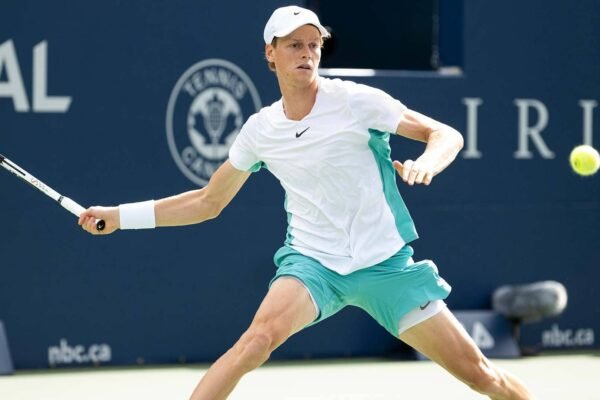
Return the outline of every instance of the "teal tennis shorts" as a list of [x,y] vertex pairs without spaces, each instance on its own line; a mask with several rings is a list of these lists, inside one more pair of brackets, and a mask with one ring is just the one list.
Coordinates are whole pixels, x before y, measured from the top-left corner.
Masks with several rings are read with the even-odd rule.
[[348,305],[359,307],[368,313],[394,337],[398,337],[398,323],[405,314],[419,306],[431,301],[445,299],[451,291],[451,287],[439,276],[437,266],[430,259],[417,262],[412,261],[413,249],[407,244],[397,253],[388,259],[374,266],[356,271],[347,275],[341,275],[325,267],[315,259],[308,257],[289,247],[285,246],[279,249],[274,256],[274,261],[278,268],[275,276],[271,281],[270,285],[280,277],[291,276],[303,283],[310,293],[318,309],[317,318],[308,326],[313,325],[333,315]]

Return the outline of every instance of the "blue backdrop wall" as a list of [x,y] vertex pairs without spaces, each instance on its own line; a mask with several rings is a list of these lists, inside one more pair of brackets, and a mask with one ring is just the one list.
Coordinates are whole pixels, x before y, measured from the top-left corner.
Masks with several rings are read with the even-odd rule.
[[[598,145],[598,103],[600,92],[599,2],[590,0],[571,3],[538,0],[494,2],[465,1],[462,7],[462,69],[459,73],[394,71],[352,79],[384,89],[410,107],[452,125],[465,134],[466,146],[454,165],[427,187],[399,186],[422,236],[414,245],[417,258],[433,258],[454,289],[447,303],[454,309],[489,308],[491,291],[502,284],[554,279],[564,283],[571,298],[563,316],[523,327],[523,344],[548,348],[598,347],[594,334],[600,330],[600,308],[594,297],[600,287],[598,226],[600,222],[600,178],[581,179],[570,171],[567,159],[571,148],[583,142]],[[85,205],[112,204],[163,197],[198,187],[219,163],[241,120],[278,98],[278,86],[263,57],[262,29],[273,8],[288,3],[275,0],[200,2],[178,0],[147,3],[104,1],[102,5],[65,1],[8,0],[0,12],[0,151],[58,190]],[[274,273],[272,254],[284,241],[286,226],[283,192],[274,178],[264,171],[254,175],[219,219],[195,226],[137,232],[128,231],[98,238],[82,233],[72,216],[7,173],[0,174],[0,318],[5,324],[16,368],[96,363],[107,364],[211,361],[227,349],[248,325]],[[360,311],[349,310],[293,338],[274,354],[274,358],[396,354],[405,349]],[[195,101],[210,88],[229,93],[223,135],[212,148],[196,126],[210,113],[208,101]],[[399,159],[418,157],[423,145],[393,137],[393,156]]]

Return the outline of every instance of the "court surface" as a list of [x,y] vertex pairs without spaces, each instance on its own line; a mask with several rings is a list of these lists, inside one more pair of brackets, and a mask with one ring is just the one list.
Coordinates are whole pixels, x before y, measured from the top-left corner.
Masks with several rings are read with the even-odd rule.
[[[375,400],[428,399],[460,400],[481,399],[485,397],[472,392],[430,361],[413,361],[365,360],[343,359],[345,360],[306,362],[272,362],[246,376],[231,396],[230,400]],[[187,399],[198,380],[206,370],[207,365],[183,365],[185,366],[116,368],[107,367],[71,370],[17,371],[16,375],[0,377],[0,400],[97,400],[142,399],[146,400]],[[513,360],[494,360],[495,363],[519,376],[529,385],[540,400],[600,400],[600,353],[537,356]]]

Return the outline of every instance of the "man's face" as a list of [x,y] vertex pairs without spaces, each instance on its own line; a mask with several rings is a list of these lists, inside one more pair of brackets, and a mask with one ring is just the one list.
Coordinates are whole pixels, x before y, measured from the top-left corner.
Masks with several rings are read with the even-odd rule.
[[288,35],[277,39],[276,47],[267,44],[266,52],[268,61],[275,63],[277,76],[290,84],[302,86],[312,83],[316,77],[321,55],[322,38],[319,30],[314,25],[305,25],[300,27]]

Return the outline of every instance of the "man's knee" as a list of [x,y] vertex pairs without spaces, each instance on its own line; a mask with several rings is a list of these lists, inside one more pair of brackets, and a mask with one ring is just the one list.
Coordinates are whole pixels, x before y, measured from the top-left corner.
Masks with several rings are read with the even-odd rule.
[[500,388],[503,384],[502,376],[485,358],[473,363],[468,367],[468,371],[463,377],[467,384],[474,390],[480,393],[484,394],[497,393]]
[[273,326],[267,325],[262,325],[258,326],[251,326],[242,336],[234,347],[238,356],[237,360],[245,370],[249,371],[256,368],[266,362],[272,353],[285,339]]
[[242,344],[240,361],[244,362],[250,369],[256,368],[268,359],[272,351],[272,346],[273,340],[271,335],[266,332],[256,331],[254,332],[250,331],[245,334],[241,344]]

